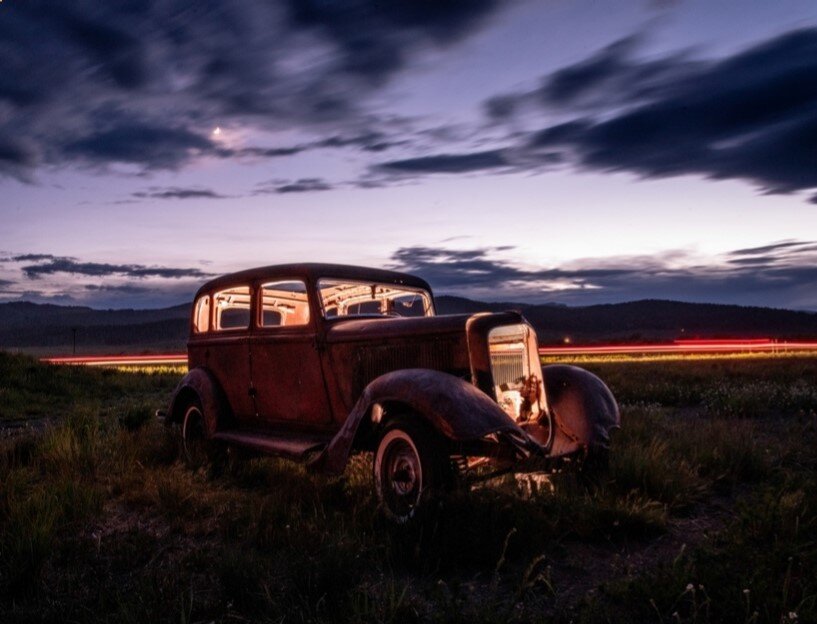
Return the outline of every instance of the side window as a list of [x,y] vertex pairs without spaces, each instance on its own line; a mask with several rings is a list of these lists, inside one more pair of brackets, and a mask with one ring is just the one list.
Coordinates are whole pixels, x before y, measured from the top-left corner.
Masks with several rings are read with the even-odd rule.
[[263,284],[260,289],[259,324],[262,327],[295,326],[308,324],[310,318],[306,287],[303,281],[297,280],[283,280]]
[[215,310],[214,327],[215,331],[224,331],[248,328],[250,319],[250,286],[238,286],[215,293],[213,305]]
[[208,294],[202,296],[196,301],[194,309],[194,331],[197,333],[207,332],[210,328],[210,295]]

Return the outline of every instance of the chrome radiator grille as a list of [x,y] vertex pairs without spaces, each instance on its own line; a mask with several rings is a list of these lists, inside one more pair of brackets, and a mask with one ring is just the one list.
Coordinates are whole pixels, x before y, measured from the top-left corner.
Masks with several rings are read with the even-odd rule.
[[525,351],[521,349],[508,352],[495,352],[491,353],[491,364],[494,382],[495,385],[500,386],[504,384],[509,386],[526,377],[525,368]]

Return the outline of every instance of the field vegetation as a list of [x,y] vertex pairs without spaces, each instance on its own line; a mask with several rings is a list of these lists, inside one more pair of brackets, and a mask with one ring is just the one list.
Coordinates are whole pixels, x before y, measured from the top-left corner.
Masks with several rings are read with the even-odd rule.
[[129,372],[43,366],[26,357],[0,355],[0,547],[0,613],[4,622],[198,622],[221,621],[300,622],[776,622],[817,622],[817,359],[800,357],[661,360],[593,360],[580,363],[605,378],[621,401],[624,427],[615,440],[609,474],[591,485],[564,473],[548,479],[503,477],[469,492],[455,492],[413,526],[397,528],[382,519],[372,493],[369,456],[358,457],[342,479],[313,476],[299,467],[272,459],[230,460],[223,471],[189,469],[180,461],[177,437],[152,419],[152,410],[163,405],[181,373],[171,370]]

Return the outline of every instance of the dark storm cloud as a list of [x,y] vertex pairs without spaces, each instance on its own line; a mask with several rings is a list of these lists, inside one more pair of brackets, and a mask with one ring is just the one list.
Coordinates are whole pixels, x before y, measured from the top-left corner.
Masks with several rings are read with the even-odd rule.
[[0,173],[22,177],[41,164],[101,166],[122,161],[144,169],[176,168],[197,157],[292,156],[285,148],[225,148],[208,134],[217,124],[267,130],[298,129],[329,136],[326,146],[347,145],[374,152],[389,148],[396,141],[373,134],[346,135],[350,128],[371,127],[364,99],[408,64],[413,55],[428,48],[451,45],[479,28],[504,3],[497,0],[388,0],[291,0],[274,3],[257,0],[236,3],[208,0],[181,4],[165,0],[102,3],[90,0],[62,3],[29,0],[3,3],[0,25]]
[[231,198],[231,196],[218,193],[210,189],[195,187],[191,188],[169,187],[153,187],[146,191],[133,192],[132,197],[139,199],[224,199]]
[[499,0],[436,0],[431,2],[412,0],[394,0],[387,2],[367,0],[287,0],[291,23],[297,28],[319,33],[328,40],[334,42],[340,52],[339,67],[346,72],[363,76],[377,83],[405,65],[410,38],[426,39],[439,45],[449,44],[463,38],[488,14],[502,4]]
[[168,279],[195,278],[209,277],[211,275],[198,269],[192,268],[153,267],[136,264],[119,264],[84,262],[68,257],[49,257],[44,261],[20,267],[23,273],[28,279],[36,279],[46,275],[62,273],[98,277],[112,276],[116,275],[137,278],[155,277]]
[[[716,179],[743,179],[753,183],[766,193],[789,193],[817,188],[817,29],[802,29],[765,41],[720,60],[692,60],[687,53],[643,60],[636,57],[641,37],[630,37],[617,42],[580,62],[547,75],[535,90],[498,95],[485,103],[486,114],[493,124],[517,119],[528,123],[547,111],[567,120],[533,131],[516,131],[499,147],[490,151],[418,157],[386,162],[373,167],[374,172],[418,175],[506,170],[538,172],[566,162],[584,170],[628,171],[650,179],[691,174]],[[817,204],[817,195],[812,194],[810,201]]]
[[540,107],[566,113],[579,109],[582,115],[531,134],[517,150],[535,155],[538,150],[560,151],[567,160],[586,170],[629,171],[648,178],[695,174],[715,179],[745,179],[769,193],[786,193],[817,188],[817,29],[803,29],[774,38],[718,61],[692,62],[680,56],[642,62],[632,58],[633,43],[615,45],[579,64],[558,71],[548,77],[536,93],[506,94],[487,102],[487,111],[496,118],[515,115],[518,107],[536,97]]
[[149,168],[174,168],[194,156],[215,152],[215,146],[209,139],[184,128],[162,126],[137,122],[118,125],[100,132],[94,132],[78,140],[70,142],[63,146],[63,154],[69,158],[78,157],[86,161],[103,163],[120,162],[137,164]]
[[[679,253],[674,252],[661,255],[580,260],[568,265],[540,268],[522,267],[500,257],[509,248],[483,248],[460,250],[418,246],[399,248],[392,256],[393,268],[421,275],[437,290],[480,299],[541,302],[550,301],[573,304],[588,304],[654,298],[817,309],[817,243],[790,241],[748,250],[738,250],[727,253],[702,266],[687,258],[686,266],[678,267]],[[746,251],[753,261],[746,264],[734,260],[746,259]]]

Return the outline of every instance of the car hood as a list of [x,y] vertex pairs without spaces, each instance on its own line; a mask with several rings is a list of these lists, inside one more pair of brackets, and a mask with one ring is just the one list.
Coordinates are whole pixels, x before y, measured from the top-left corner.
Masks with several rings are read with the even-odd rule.
[[404,318],[400,317],[382,318],[357,318],[345,320],[330,320],[327,324],[326,338],[328,342],[343,342],[351,340],[376,340],[382,338],[402,336],[415,336],[447,334],[464,332],[467,322],[471,315],[464,314],[430,317]]

